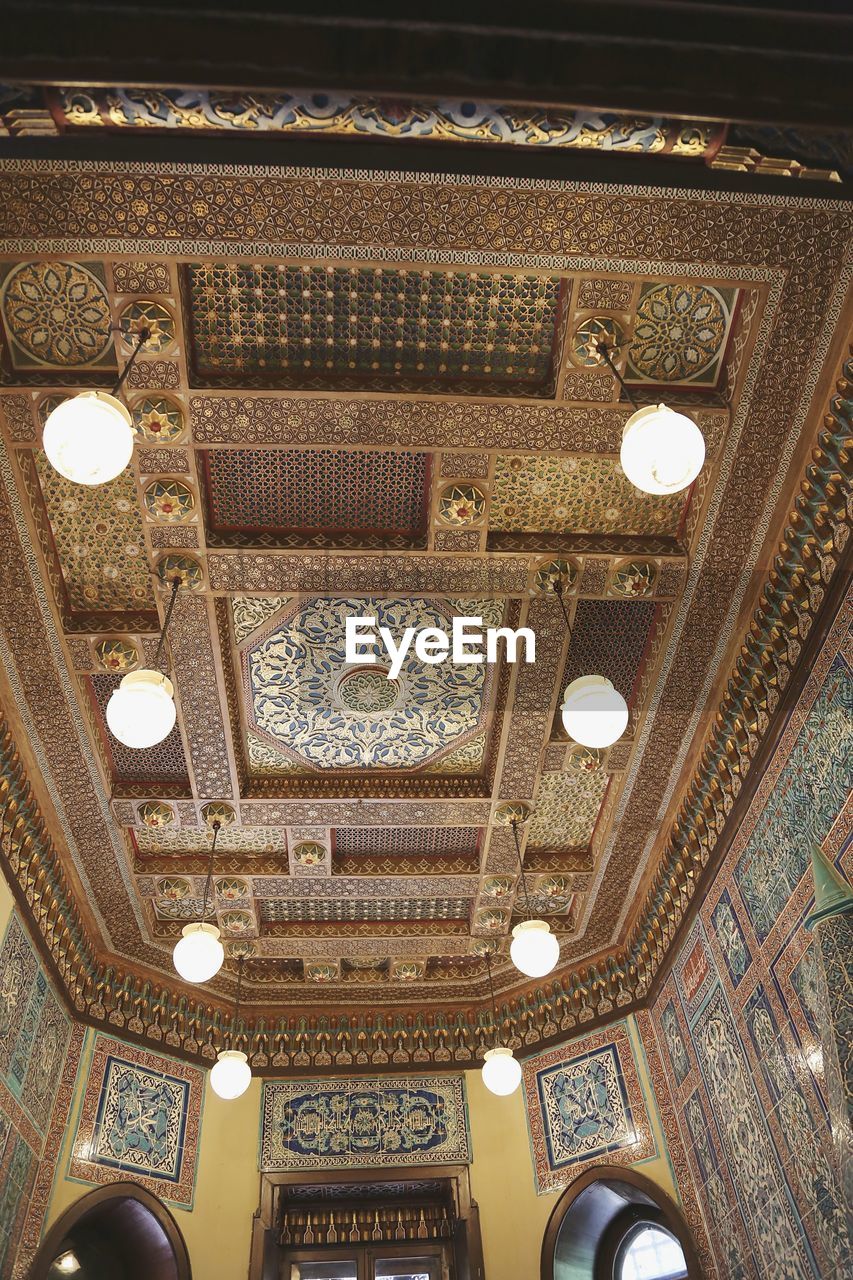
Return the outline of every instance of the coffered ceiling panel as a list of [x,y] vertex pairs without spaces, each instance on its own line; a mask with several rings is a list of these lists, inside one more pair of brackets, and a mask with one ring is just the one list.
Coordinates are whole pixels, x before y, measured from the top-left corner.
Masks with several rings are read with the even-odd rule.
[[[828,200],[433,176],[234,168],[181,170],[45,161],[22,168],[0,161],[0,530],[6,575],[3,689],[16,730],[32,742],[44,794],[59,799],[69,826],[56,834],[105,964],[139,967],[148,982],[174,982],[170,952],[183,924],[201,912],[212,837],[210,803],[222,819],[208,910],[227,940],[227,967],[204,998],[231,996],[237,955],[247,956],[246,999],[268,1020],[316,1012],[318,993],[353,1019],[386,1011],[428,1018],[438,1007],[474,1027],[488,1000],[484,953],[491,953],[499,997],[534,996],[507,960],[509,930],[527,910],[506,804],[527,816],[517,833],[532,902],[562,943],[556,982],[575,983],[595,957],[616,966],[641,889],[653,872],[685,777],[725,687],[736,622],[757,588],[761,542],[777,528],[821,406],[811,400],[841,318],[840,284],[850,217]],[[151,332],[123,386],[137,436],[131,465],[116,482],[92,491],[60,479],[40,452],[43,419],[58,399],[87,386],[108,390],[143,328]],[[536,664],[427,665],[409,653],[393,680],[384,650],[373,664],[345,661],[345,619],[373,615],[397,637],[407,626],[449,629],[458,614],[535,634]],[[621,432],[634,407],[600,355],[603,339],[638,403],[665,402],[694,418],[706,442],[706,463],[693,486],[674,497],[651,497],[632,487],[619,466]],[[175,684],[178,725],[161,746],[134,753],[109,735],[103,709],[124,673],[152,663],[174,576],[181,581],[161,663]],[[607,751],[569,742],[558,710],[566,684],[591,672],[607,676],[631,704],[627,733]]]

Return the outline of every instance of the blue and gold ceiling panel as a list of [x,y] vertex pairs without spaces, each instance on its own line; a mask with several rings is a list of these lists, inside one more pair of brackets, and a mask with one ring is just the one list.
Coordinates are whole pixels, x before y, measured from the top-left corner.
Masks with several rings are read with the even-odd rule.
[[212,450],[200,455],[205,481],[208,542],[212,545],[337,545],[413,547],[426,546],[431,459],[428,454],[411,452],[283,449],[279,450]]
[[555,362],[567,283],[558,277],[514,274],[390,267],[208,263],[185,267],[184,293],[188,322],[188,344],[197,385],[337,386],[352,389],[464,389],[487,394],[547,395],[554,382]]
[[464,757],[459,751],[478,737],[484,739],[495,690],[494,668],[488,665],[423,664],[411,648],[396,678],[391,679],[387,653],[377,650],[375,663],[346,663],[345,624],[347,616],[373,616],[399,640],[406,628],[437,627],[450,632],[455,609],[450,603],[423,599],[359,598],[345,599],[314,597],[295,601],[252,635],[239,654],[248,731],[281,755],[285,768],[297,766],[301,771],[418,772],[454,752],[456,772],[475,775],[483,766],[483,750]]

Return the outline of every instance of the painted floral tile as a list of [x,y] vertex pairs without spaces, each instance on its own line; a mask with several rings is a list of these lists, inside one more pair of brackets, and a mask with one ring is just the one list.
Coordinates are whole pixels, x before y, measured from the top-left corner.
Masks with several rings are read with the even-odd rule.
[[541,1194],[562,1188],[572,1180],[576,1166],[591,1159],[632,1165],[657,1153],[628,1030],[624,1021],[523,1062],[524,1090],[537,1190]]
[[105,1183],[130,1177],[171,1203],[184,1208],[192,1208],[198,1152],[205,1074],[198,1068],[98,1034],[95,1039],[82,1108],[69,1165],[69,1176],[83,1181]]

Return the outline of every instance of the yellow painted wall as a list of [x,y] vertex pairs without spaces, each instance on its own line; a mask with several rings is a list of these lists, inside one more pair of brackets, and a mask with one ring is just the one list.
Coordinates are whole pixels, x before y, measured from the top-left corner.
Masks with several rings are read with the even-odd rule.
[[13,898],[3,875],[0,873],[0,939],[4,935],[13,905]]
[[[194,1210],[170,1207],[188,1248],[195,1280],[238,1280],[247,1275],[253,1215],[258,1205],[259,1187],[257,1160],[261,1081],[254,1080],[244,1097],[227,1103],[217,1097],[207,1084],[205,1092]],[[65,1173],[82,1102],[86,1071],[82,1072],[48,1212],[47,1226],[92,1187],[66,1178]],[[93,1032],[89,1031],[84,1054],[91,1057]]]
[[[466,1073],[474,1161],[471,1167],[472,1193],[480,1208],[486,1280],[532,1280],[539,1275],[541,1243],[546,1226],[560,1192],[537,1196],[521,1089],[507,1099],[494,1096],[484,1087],[479,1071]],[[641,1053],[637,1053],[640,1039],[632,1017],[627,1021],[659,1153],[667,1149],[652,1101],[651,1087]],[[669,1161],[664,1154],[641,1164],[637,1167],[674,1199],[678,1198]]]

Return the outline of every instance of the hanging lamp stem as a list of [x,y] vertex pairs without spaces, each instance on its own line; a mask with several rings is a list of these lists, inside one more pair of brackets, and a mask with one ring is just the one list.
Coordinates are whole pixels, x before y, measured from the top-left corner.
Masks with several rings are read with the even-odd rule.
[[242,954],[238,958],[238,969],[236,999],[232,1025],[231,1047],[232,1049],[237,1036],[237,1030],[239,1019],[243,970],[244,958]]
[[158,668],[164,645],[167,631],[175,604],[177,594],[181,581],[180,576],[176,575],[172,582],[171,596],[165,614],[164,621],[156,651],[154,656],[153,663],[154,669]]
[[635,411],[639,410],[639,406],[632,393],[625,382],[623,377],[615,365],[610,354],[610,348],[603,343],[599,343],[597,349],[602,355],[606,363],[617,380],[621,388]]
[[138,338],[137,343],[118,378],[115,383],[110,394],[116,396],[121,389],[129,374],[142,348],[151,336],[151,331],[147,328],[141,328],[137,336]]
[[525,875],[518,834],[518,819],[513,819],[510,824],[512,828],[514,837],[522,885],[524,891],[529,920],[533,918],[533,913],[531,904]]
[[557,597],[568,634],[571,634],[571,626],[563,595],[563,587],[561,579],[558,577],[554,584],[554,593]]
[[494,1048],[500,1047],[500,1042],[498,1020],[498,1014],[491,967],[491,956],[488,950],[485,954],[492,1007],[492,1019],[494,1038]]
[[214,820],[212,825],[213,835],[208,868],[204,891],[201,922],[205,924],[205,919],[209,895],[212,879],[217,838],[221,825],[220,820]]

